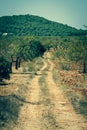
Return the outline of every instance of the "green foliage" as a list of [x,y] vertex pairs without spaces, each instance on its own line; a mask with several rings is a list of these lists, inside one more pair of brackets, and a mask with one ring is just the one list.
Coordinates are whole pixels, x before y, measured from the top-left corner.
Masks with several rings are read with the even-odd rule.
[[82,37],[77,40],[73,42],[69,45],[68,51],[67,55],[68,53],[68,58],[72,61],[76,62],[80,62],[83,63],[83,70],[84,74],[86,71],[87,57],[87,37]]
[[58,50],[56,51],[55,52],[55,56],[58,57],[59,57],[63,54],[62,51]]
[[2,81],[2,79],[9,79],[10,77],[10,65],[9,61],[8,61],[4,58],[6,57],[0,56],[0,81]]
[[[30,36],[9,36],[7,37],[1,37],[0,40],[0,55],[2,55],[8,59],[10,62],[11,60],[11,56],[15,57],[13,58],[21,57],[19,58],[23,59],[27,61],[29,60],[31,61],[36,58],[43,55],[43,54],[45,50],[49,50],[51,49],[54,54],[53,56],[55,60],[55,57],[59,58],[61,61],[61,58],[65,59],[70,61],[70,60],[74,62],[81,62],[81,64],[83,63],[85,67],[82,68],[87,68],[87,37],[85,36],[80,37],[74,36],[36,36],[38,37]],[[65,65],[64,68],[66,68]]]
[[37,57],[42,56],[45,50],[42,44],[38,41],[34,40],[29,40],[31,41],[25,41],[18,45],[17,48],[17,56],[18,56],[24,59],[25,60],[32,60]]
[[3,33],[8,33],[8,35],[11,35],[24,36],[28,35],[33,36],[31,35],[38,36],[67,36],[78,35],[82,36],[80,35],[85,35],[87,34],[87,30],[84,30],[86,31],[80,29],[80,30],[75,29],[77,28],[70,27],[70,26],[55,22],[47,20],[47,19],[41,17],[30,15],[20,15],[18,16],[14,15],[12,16],[8,16],[0,17],[0,32]]
[[9,47],[10,45],[10,39],[5,37],[1,38],[0,39],[0,81],[2,81],[4,79],[9,79],[10,78],[10,74],[12,71],[12,69],[11,66],[12,68],[11,64],[12,66],[11,61],[11,53],[9,52],[11,52]]
[[87,61],[87,39],[85,42],[84,40],[82,41],[78,40],[80,41],[74,41],[74,42],[70,44],[68,51],[68,57],[72,60],[77,61],[75,62],[82,61]]

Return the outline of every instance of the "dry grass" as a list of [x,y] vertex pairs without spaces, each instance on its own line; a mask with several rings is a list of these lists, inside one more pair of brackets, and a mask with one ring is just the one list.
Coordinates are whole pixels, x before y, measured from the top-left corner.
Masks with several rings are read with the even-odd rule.
[[59,64],[58,65],[58,61],[56,61],[55,64],[55,70],[53,70],[53,76],[55,81],[60,87],[63,91],[66,96],[67,96],[69,100],[73,105],[74,108],[76,112],[82,114],[86,119],[87,117],[87,75],[82,73],[80,73],[76,70],[61,70],[61,68]]
[[83,85],[84,83],[84,75],[79,73],[76,71],[68,71],[62,70],[64,71],[61,70],[59,71],[58,71],[60,78],[61,83],[65,85],[72,86],[76,85],[79,86]]

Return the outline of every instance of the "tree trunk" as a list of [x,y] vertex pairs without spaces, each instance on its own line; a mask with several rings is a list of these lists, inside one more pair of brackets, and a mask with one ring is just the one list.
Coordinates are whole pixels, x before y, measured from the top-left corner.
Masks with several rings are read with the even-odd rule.
[[20,68],[21,60],[19,57],[18,64],[19,69]]
[[17,71],[18,67],[18,61],[19,57],[16,58],[16,63],[15,68]]
[[19,57],[18,56],[16,60],[16,64],[15,68],[18,69],[20,66],[21,62],[21,58]]
[[12,73],[12,66],[13,60],[13,56],[11,56],[10,68],[10,73]]
[[12,73],[12,60],[10,63],[10,73]]
[[83,66],[83,73],[86,73],[86,63],[84,61]]

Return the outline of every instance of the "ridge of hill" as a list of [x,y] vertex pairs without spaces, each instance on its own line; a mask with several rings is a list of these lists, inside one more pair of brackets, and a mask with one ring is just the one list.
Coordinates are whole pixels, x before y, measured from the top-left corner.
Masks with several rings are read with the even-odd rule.
[[63,23],[59,23],[52,21],[48,20],[42,17],[32,15],[26,14],[28,15],[18,15],[8,16],[4,16],[0,17],[0,35],[6,35],[8,34],[22,36],[28,35],[41,36],[68,36],[77,35],[75,36],[87,35],[87,30],[83,30],[81,29],[79,30],[70,26],[62,24]]

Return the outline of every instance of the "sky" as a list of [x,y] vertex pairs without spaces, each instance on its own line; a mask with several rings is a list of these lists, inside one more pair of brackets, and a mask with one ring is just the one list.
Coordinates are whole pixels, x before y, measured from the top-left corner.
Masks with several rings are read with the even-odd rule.
[[87,25],[87,0],[0,0],[0,17],[3,16],[15,15],[26,14],[36,15],[39,16],[49,19],[49,20],[61,23],[66,24],[70,26],[74,27],[78,29],[84,29],[84,25]]

